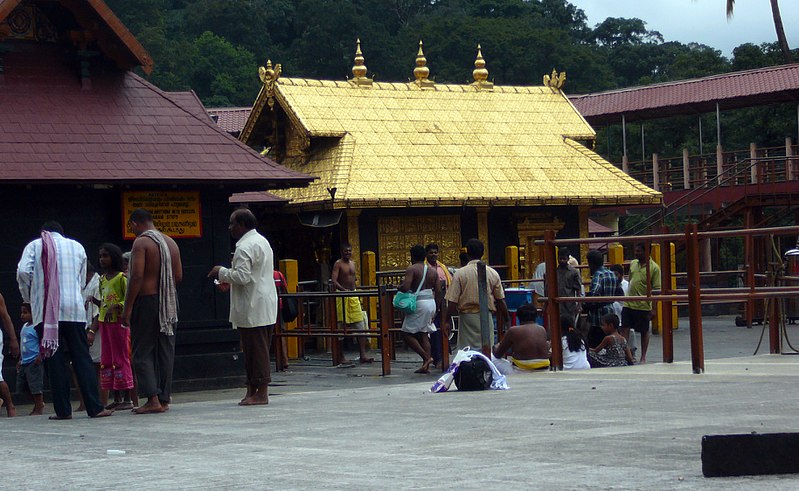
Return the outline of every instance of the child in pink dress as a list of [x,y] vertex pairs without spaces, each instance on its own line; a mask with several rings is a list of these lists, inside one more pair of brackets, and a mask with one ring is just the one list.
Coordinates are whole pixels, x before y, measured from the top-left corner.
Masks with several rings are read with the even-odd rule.
[[109,405],[108,409],[120,410],[133,408],[133,402],[120,400],[120,395],[131,391],[134,386],[130,355],[130,330],[122,326],[121,318],[127,286],[127,279],[123,271],[123,260],[121,248],[113,244],[106,243],[101,246],[99,252],[100,256],[99,261],[103,274],[100,279],[101,303],[99,317],[99,329],[102,333],[101,388],[116,391],[115,402]]

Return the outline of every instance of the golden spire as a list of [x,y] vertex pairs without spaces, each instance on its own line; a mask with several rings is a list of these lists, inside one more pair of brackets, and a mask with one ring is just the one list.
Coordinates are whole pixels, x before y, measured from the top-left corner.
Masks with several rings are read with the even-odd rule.
[[426,65],[427,61],[423,51],[423,43],[421,39],[419,42],[419,49],[416,58],[416,68],[414,68],[413,73],[416,79],[416,84],[422,87],[433,87],[434,82],[428,79],[430,69]]
[[352,82],[359,86],[372,86],[372,80],[366,77],[367,72],[367,68],[364,63],[364,58],[361,49],[359,37],[356,42],[356,49],[354,61],[354,65],[352,68],[353,77]]
[[275,101],[274,100],[275,88],[278,80],[282,72],[282,68],[281,64],[277,64],[273,67],[271,60],[269,58],[265,67],[261,66],[258,71],[260,79],[264,85],[266,91],[268,104],[270,108],[274,108]]
[[474,64],[475,68],[473,71],[473,77],[474,81],[472,85],[476,86],[479,89],[493,89],[493,83],[487,81],[489,73],[485,67],[486,63],[483,57],[480,43],[477,46],[477,56]]

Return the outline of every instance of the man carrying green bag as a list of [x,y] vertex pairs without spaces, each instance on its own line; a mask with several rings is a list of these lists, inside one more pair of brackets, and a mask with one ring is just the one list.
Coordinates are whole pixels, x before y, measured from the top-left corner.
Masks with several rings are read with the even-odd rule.
[[413,246],[410,250],[412,265],[406,269],[405,278],[394,298],[393,306],[405,314],[402,326],[402,331],[404,342],[422,358],[423,364],[415,373],[429,373],[429,367],[433,362],[428,334],[436,330],[433,319],[441,300],[441,289],[437,271],[429,268],[424,262],[426,255],[424,247],[418,244]]

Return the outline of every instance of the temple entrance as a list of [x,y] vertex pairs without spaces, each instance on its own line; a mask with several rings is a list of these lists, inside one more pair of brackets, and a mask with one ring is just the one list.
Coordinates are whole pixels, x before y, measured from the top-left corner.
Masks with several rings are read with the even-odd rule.
[[534,241],[543,239],[545,230],[553,230],[558,232],[564,227],[565,223],[547,213],[540,213],[536,214],[527,214],[518,216],[517,227],[518,241],[520,248],[519,254],[520,278],[531,278],[537,264],[543,261],[543,256],[540,247],[535,245]]
[[417,243],[423,245],[433,242],[439,245],[440,251],[440,260],[448,266],[458,266],[461,244],[460,215],[437,215],[435,216],[408,216],[380,217],[378,221],[379,267],[381,271],[407,268],[409,261],[409,248]]

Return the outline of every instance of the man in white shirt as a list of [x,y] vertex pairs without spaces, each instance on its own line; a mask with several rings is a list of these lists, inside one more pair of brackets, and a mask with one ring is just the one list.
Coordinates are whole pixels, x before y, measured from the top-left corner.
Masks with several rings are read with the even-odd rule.
[[[99,397],[97,378],[90,354],[85,328],[86,322],[86,313],[81,292],[86,278],[86,255],[83,245],[63,236],[63,229],[58,222],[48,221],[41,228],[43,238],[35,239],[26,246],[17,268],[17,280],[23,301],[31,304],[32,322],[41,340],[48,340],[50,355],[44,359],[49,378],[55,413],[50,419],[72,419],[72,409],[70,398],[70,373],[66,365],[65,351],[69,352],[78,385],[83,396],[87,413],[91,418],[108,416],[112,413],[104,409]],[[59,304],[52,314],[58,319],[47,319],[45,313],[45,297]],[[55,257],[47,257],[50,267],[46,267],[42,259],[44,248],[43,237],[47,239],[47,248]],[[47,286],[51,280],[56,280],[58,285]],[[55,274],[58,278],[51,278],[50,274]]]
[[208,277],[230,285],[231,302],[229,319],[235,329],[239,331],[244,358],[247,381],[247,394],[238,404],[243,406],[268,404],[267,387],[271,380],[269,350],[269,328],[276,323],[278,304],[277,292],[273,277],[274,265],[273,251],[268,241],[256,231],[257,219],[249,209],[238,209],[231,214],[229,227],[232,237],[238,240],[231,267],[215,266],[210,272]]

